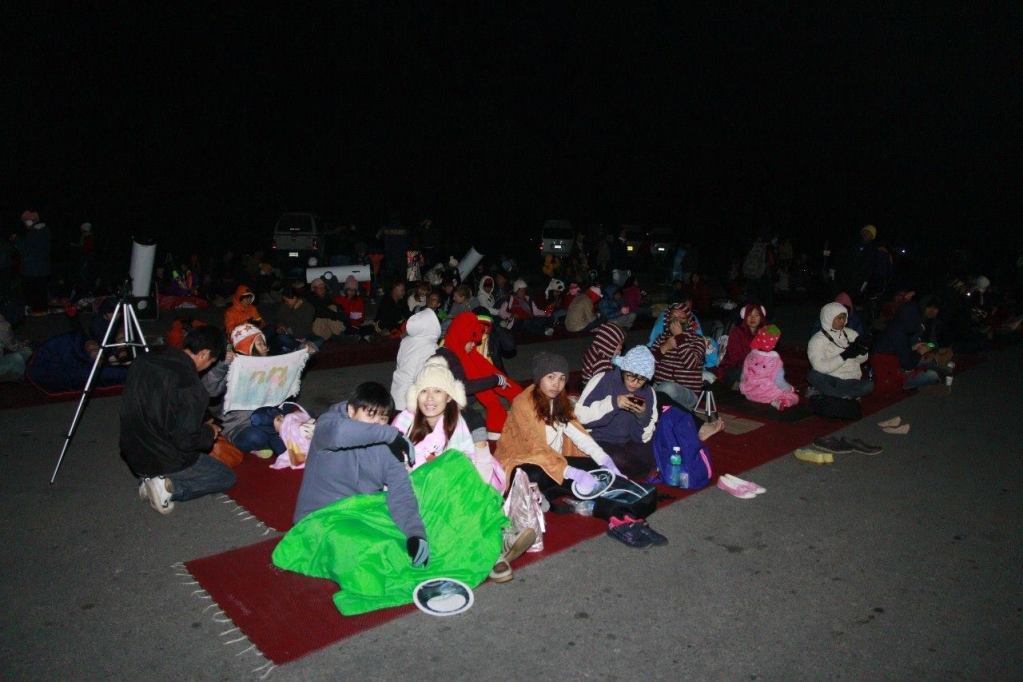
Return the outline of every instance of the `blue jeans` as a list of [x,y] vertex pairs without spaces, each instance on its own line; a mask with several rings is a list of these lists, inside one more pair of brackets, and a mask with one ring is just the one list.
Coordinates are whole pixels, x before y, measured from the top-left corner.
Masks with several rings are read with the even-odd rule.
[[172,501],[185,501],[206,495],[225,491],[235,485],[236,477],[231,468],[207,454],[203,453],[193,465],[181,471],[166,476],[172,483],[174,490],[172,496]]
[[668,381],[654,383],[653,388],[654,392],[660,392],[666,395],[672,400],[690,410],[695,410],[698,398],[698,394],[688,388],[674,382]]
[[942,380],[939,374],[934,369],[929,369],[911,377],[907,377],[904,382],[903,388],[907,390],[940,383]]
[[269,343],[271,354],[283,354],[293,352],[304,346],[305,341],[311,342],[318,349],[322,348],[325,340],[313,334],[308,335],[303,341],[289,334],[275,334],[270,337],[270,343]]
[[874,385],[872,381],[864,379],[842,379],[819,372],[811,368],[808,372],[807,377],[808,383],[823,395],[841,398],[857,398],[873,393]]

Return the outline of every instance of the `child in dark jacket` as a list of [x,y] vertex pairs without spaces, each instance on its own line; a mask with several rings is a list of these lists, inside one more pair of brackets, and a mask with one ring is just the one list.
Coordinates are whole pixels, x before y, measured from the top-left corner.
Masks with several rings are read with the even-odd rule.
[[407,551],[415,566],[425,565],[429,557],[429,549],[417,499],[411,485],[404,462],[408,458],[414,462],[414,448],[398,430],[387,423],[393,404],[386,388],[374,381],[358,385],[349,401],[335,404],[317,420],[316,428],[310,447],[294,516],[296,524],[311,513],[352,495],[380,492],[386,488],[388,509],[394,522],[407,538]]

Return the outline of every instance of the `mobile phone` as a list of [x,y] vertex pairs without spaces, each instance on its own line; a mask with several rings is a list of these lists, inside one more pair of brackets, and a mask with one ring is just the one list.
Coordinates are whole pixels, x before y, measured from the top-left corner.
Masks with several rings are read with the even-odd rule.
[[640,406],[645,406],[645,400],[638,396],[629,395],[627,398],[630,402]]

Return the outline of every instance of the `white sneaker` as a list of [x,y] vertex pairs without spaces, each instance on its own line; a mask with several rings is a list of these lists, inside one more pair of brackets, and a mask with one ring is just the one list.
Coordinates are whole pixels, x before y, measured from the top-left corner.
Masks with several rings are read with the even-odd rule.
[[174,508],[174,503],[171,498],[173,494],[167,490],[166,481],[164,475],[145,479],[143,485],[146,489],[147,496],[151,506],[154,510],[163,515],[171,513]]

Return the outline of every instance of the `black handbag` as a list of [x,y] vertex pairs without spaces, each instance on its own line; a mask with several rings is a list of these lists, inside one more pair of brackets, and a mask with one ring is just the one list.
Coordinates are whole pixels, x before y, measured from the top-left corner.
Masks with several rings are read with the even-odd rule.
[[599,495],[594,501],[593,516],[607,520],[613,517],[623,518],[627,515],[637,519],[646,518],[656,510],[656,503],[657,491],[655,487],[638,483],[622,477],[615,477],[614,481],[609,488]]

